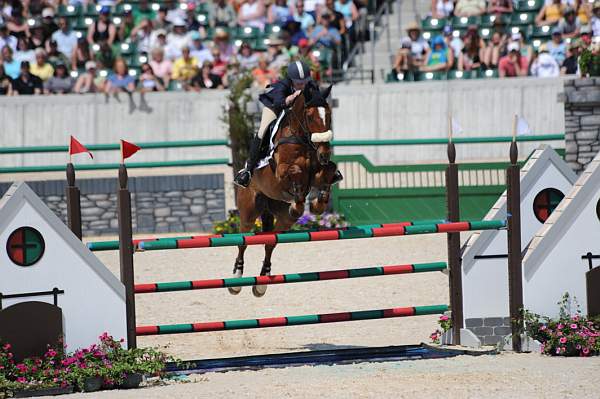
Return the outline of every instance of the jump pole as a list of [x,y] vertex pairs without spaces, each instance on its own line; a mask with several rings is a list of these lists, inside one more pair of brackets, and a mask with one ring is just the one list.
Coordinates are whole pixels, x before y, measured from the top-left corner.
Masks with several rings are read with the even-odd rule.
[[81,212],[80,197],[80,190],[75,185],[75,169],[73,163],[69,162],[66,168],[67,186],[65,190],[67,210],[67,224],[69,228],[80,241],[82,238]]

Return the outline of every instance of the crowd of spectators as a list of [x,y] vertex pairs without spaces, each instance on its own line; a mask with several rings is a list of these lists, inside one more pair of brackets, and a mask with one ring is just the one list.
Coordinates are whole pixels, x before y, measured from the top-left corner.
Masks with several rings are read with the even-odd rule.
[[467,75],[473,77],[510,77],[525,76],[548,77],[579,74],[578,57],[583,49],[600,42],[600,0],[431,0],[431,15],[418,24],[414,23],[410,25],[394,60],[392,72],[388,76],[388,81],[405,80],[418,80],[426,74],[430,80],[436,73],[443,78],[462,78]]
[[368,0],[160,0],[153,2],[146,0],[0,0],[0,95],[84,93],[180,90],[196,91],[226,88],[244,71],[252,72],[257,86],[265,87],[278,78],[282,67],[295,57],[306,57],[311,61],[318,74],[328,73],[339,64],[356,37],[359,17]]

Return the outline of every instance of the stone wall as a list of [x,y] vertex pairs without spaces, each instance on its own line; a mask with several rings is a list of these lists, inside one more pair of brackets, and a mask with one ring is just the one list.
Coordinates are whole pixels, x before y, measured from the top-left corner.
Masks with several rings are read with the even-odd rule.
[[[211,231],[213,222],[223,220],[225,216],[224,176],[220,174],[190,175],[129,177],[129,186],[132,196],[132,224],[134,233],[198,232],[199,231]],[[115,178],[77,179],[77,185],[81,192],[82,231],[84,236],[113,235],[118,233],[116,189],[117,191],[117,182]],[[66,182],[61,180],[27,182],[30,186],[56,215],[66,222],[67,217],[65,193]],[[10,186],[10,183],[0,183],[0,195],[4,194]]]
[[565,124],[565,159],[576,173],[582,172],[586,166],[600,150],[600,78],[584,78],[564,81],[564,102]]

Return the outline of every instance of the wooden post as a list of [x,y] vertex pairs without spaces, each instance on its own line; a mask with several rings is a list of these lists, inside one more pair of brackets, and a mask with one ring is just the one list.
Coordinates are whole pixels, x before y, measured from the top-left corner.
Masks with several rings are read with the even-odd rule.
[[66,170],[67,182],[66,193],[67,215],[67,224],[70,230],[81,240],[82,238],[81,213],[80,198],[80,190],[75,185],[75,172],[74,165],[70,162],[68,162]]
[[[460,233],[447,233],[448,260],[449,274],[449,293],[451,313],[452,318],[453,344],[460,345],[460,332],[464,325],[463,314],[462,277],[461,267],[460,248]],[[446,169],[445,180],[446,178],[447,218],[449,222],[456,222],[460,221],[459,200],[458,173],[458,166],[455,162],[456,152],[454,144],[450,138],[447,149],[449,163]]]
[[119,188],[117,197],[118,203],[119,243],[120,271],[121,282],[124,284],[126,292],[126,305],[127,339],[128,348],[136,348],[136,336],[135,325],[136,321],[135,310],[134,276],[133,261],[133,256],[134,252],[132,234],[131,197],[127,187],[128,182],[127,169],[123,163],[119,166],[118,179]]
[[523,324],[522,316],[523,304],[522,271],[521,242],[520,193],[520,169],[517,164],[518,152],[516,141],[513,135],[513,140],[510,147],[510,165],[507,169],[506,173],[507,189],[507,222],[508,230],[507,234],[508,248],[508,266],[509,288],[509,306],[512,330],[512,347],[515,352],[521,352],[522,348],[521,335]]

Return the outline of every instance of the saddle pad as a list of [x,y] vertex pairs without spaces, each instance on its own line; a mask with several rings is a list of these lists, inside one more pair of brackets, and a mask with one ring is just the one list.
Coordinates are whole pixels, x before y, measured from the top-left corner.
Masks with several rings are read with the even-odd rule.
[[287,111],[283,111],[277,119],[275,124],[271,132],[270,131],[269,150],[268,155],[260,160],[256,169],[260,169],[268,165],[270,160],[272,159],[275,147],[274,139],[279,128],[279,126],[285,115]]

